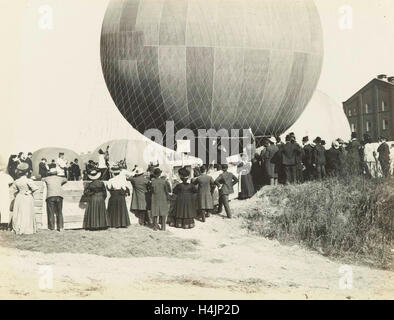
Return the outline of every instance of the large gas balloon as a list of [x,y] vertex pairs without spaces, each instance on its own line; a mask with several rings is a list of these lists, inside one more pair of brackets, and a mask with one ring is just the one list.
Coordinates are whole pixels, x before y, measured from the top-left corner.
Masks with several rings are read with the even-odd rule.
[[149,128],[164,130],[166,121],[174,121],[176,129],[251,129],[255,135],[281,134],[295,122],[311,98],[320,75],[323,53],[321,23],[313,0],[111,0],[104,18],[101,37],[101,60],[104,77],[110,93],[118,109],[133,127],[142,133]]

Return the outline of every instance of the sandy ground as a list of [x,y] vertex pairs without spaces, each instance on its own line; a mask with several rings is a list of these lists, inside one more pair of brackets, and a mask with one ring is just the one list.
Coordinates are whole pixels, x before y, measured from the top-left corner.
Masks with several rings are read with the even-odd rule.
[[[242,220],[237,218],[230,220],[216,215],[208,219],[206,223],[196,222],[196,227],[191,230],[168,228],[177,237],[200,240],[196,251],[191,252],[182,258],[159,257],[113,258],[87,254],[47,254],[0,247],[0,298],[5,299],[392,299],[394,295],[394,272],[378,270],[362,266],[351,266],[352,289],[341,289],[339,285],[342,276],[340,269],[342,264],[298,246],[284,246],[277,242],[248,234],[242,226]],[[233,200],[232,205],[236,211],[244,203]],[[50,272],[54,273],[52,287],[50,281]]]

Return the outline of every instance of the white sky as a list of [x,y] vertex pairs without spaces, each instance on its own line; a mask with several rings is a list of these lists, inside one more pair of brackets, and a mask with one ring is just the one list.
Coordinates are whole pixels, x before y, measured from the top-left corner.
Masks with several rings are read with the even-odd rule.
[[[0,153],[6,154],[20,150],[33,151],[41,147],[53,146],[68,147],[78,152],[92,150],[105,139],[129,136],[133,132],[115,107],[105,85],[101,70],[99,51],[101,24],[109,0],[0,0],[0,35],[3,41],[0,63],[1,83],[2,90],[0,98],[1,113],[0,126]],[[322,72],[318,88],[339,102],[344,101],[365,84],[379,73],[394,75],[394,0],[315,0],[320,14],[323,29],[325,54]],[[46,4],[53,8],[53,29],[44,31],[38,27],[39,7]],[[353,10],[353,27],[349,30],[342,30],[339,26],[339,8],[344,5],[350,5]]]

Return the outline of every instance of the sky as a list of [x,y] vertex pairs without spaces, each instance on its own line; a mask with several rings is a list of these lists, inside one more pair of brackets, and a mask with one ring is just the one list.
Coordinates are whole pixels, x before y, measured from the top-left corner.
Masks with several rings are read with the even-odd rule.
[[[51,146],[67,147],[79,152],[93,150],[105,140],[129,137],[136,134],[116,108],[107,90],[101,70],[99,51],[101,26],[105,11],[109,0],[0,0],[0,36],[7,45],[2,46],[0,64],[1,79],[0,84],[3,89],[0,95],[0,154],[21,151],[33,151],[39,148]],[[315,0],[322,22],[324,45],[324,58],[322,72],[317,88],[337,101],[339,105],[379,73],[394,75],[393,55],[394,51],[394,0]],[[52,29],[42,29],[39,10],[46,5],[52,9]],[[344,20],[341,10],[345,6],[352,9],[351,29],[344,28],[339,22]]]

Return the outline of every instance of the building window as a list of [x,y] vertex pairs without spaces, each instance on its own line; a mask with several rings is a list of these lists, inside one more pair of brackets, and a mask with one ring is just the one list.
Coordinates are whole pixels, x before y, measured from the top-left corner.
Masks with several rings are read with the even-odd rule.
[[356,108],[354,108],[353,114],[356,115]]
[[369,108],[368,104],[365,104],[365,113],[369,113]]
[[354,123],[351,123],[351,130],[352,132],[356,132],[356,128]]
[[371,131],[371,123],[372,122],[368,121],[366,123],[366,131],[369,132]]
[[352,116],[352,111],[349,107],[348,114],[350,116]]
[[383,130],[387,130],[388,128],[388,124],[389,126],[388,121],[389,120],[384,119],[383,122],[383,128],[382,126]]
[[382,111],[385,111],[385,101],[382,100]]

